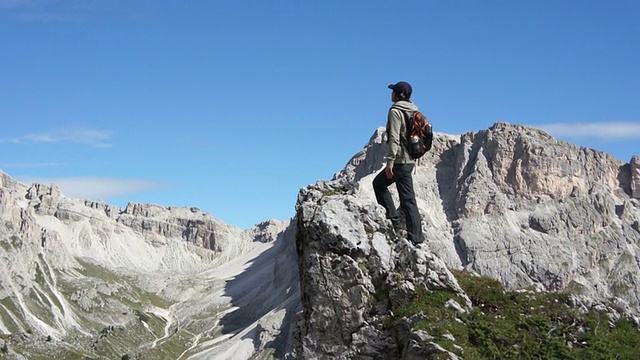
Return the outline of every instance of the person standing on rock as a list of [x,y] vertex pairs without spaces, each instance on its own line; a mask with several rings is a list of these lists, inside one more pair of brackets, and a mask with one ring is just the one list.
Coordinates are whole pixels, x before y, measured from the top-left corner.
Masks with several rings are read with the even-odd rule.
[[[388,147],[386,168],[376,176],[372,182],[377,202],[385,208],[387,217],[391,220],[397,235],[402,238],[405,231],[408,240],[415,245],[423,242],[420,214],[418,209],[414,191],[412,173],[415,165],[415,161],[410,156],[406,147],[407,131],[405,112],[410,112],[418,111],[418,107],[410,101],[412,88],[409,83],[402,81],[388,86],[392,91],[391,99],[393,103],[388,113],[388,117],[386,126]],[[388,187],[395,182],[399,197],[401,214],[397,210]],[[402,224],[406,223],[406,229]]]

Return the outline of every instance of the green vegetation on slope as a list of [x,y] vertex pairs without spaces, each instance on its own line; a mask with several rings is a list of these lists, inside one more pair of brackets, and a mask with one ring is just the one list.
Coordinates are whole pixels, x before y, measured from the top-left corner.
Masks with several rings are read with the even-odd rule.
[[422,312],[426,318],[417,324],[416,328],[427,332],[443,347],[467,359],[636,359],[640,337],[639,328],[623,316],[615,323],[610,320],[607,313],[593,309],[583,312],[570,304],[569,294],[522,291],[506,291],[498,281],[485,277],[477,277],[466,272],[452,271],[473,303],[473,309],[468,313],[460,314],[444,305],[449,299],[460,300],[456,294],[444,290],[428,291],[419,286],[413,300],[395,315],[403,317]]

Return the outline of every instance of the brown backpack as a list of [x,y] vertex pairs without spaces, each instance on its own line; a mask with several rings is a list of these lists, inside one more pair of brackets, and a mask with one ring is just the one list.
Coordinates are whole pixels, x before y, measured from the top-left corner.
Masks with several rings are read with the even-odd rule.
[[405,144],[409,154],[413,160],[418,159],[431,149],[433,140],[433,135],[432,126],[425,115],[418,111],[413,112],[403,111],[405,115],[406,135],[406,140]]

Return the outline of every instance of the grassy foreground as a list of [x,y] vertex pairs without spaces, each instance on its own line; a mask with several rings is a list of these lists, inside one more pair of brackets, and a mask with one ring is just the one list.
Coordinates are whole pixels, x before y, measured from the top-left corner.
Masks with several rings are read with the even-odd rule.
[[465,303],[454,294],[443,290],[429,291],[420,287],[412,300],[396,316],[405,316],[422,312],[426,317],[415,326],[429,333],[439,345],[467,360],[472,359],[638,359],[640,352],[640,329],[623,315],[617,319],[604,310],[578,308],[571,303],[569,294],[526,291],[505,291],[500,282],[486,277],[479,277],[463,271],[452,271],[473,303],[472,311],[461,314],[444,305],[450,298]]

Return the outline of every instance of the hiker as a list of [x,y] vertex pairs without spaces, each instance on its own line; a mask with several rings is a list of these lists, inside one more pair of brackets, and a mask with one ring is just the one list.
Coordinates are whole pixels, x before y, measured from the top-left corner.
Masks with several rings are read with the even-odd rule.
[[[386,167],[372,180],[377,202],[385,208],[387,218],[391,220],[397,236],[403,238],[405,231],[407,239],[415,245],[423,242],[420,214],[418,209],[414,191],[412,174],[415,162],[408,153],[406,141],[406,116],[404,111],[418,111],[418,107],[409,100],[413,90],[409,83],[402,81],[388,86],[392,91],[391,99],[393,104],[389,110],[386,124],[388,148]],[[395,182],[399,196],[402,218],[398,212],[388,187]]]

